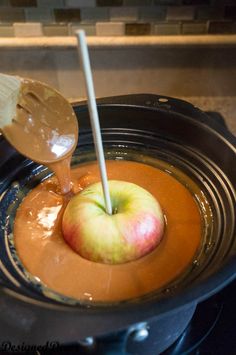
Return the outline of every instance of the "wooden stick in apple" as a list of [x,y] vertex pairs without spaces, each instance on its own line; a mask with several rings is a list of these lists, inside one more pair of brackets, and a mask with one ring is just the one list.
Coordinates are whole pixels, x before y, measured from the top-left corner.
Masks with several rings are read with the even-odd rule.
[[105,201],[106,211],[109,215],[112,215],[112,206],[111,202],[106,169],[104,154],[102,142],[101,133],[96,102],[93,82],[91,69],[88,51],[84,30],[80,30],[76,32],[76,34],[80,51],[81,61],[82,66],[85,79],[88,102],[89,111],[92,130],[96,153],[97,158],[99,166],[102,183],[104,197]]
[[160,242],[162,238],[164,229],[164,220],[162,210],[157,200],[146,190],[132,183],[121,181],[111,180],[108,182],[100,129],[96,104],[87,47],[85,40],[85,36],[83,31],[78,31],[77,35],[81,56],[83,69],[85,77],[90,117],[96,151],[102,183],[98,183],[92,184],[74,196],[69,202],[64,212],[62,222],[62,230],[65,241],[70,245],[73,250],[81,256],[91,261],[109,264],[120,264],[135,260],[145,255],[153,250]]

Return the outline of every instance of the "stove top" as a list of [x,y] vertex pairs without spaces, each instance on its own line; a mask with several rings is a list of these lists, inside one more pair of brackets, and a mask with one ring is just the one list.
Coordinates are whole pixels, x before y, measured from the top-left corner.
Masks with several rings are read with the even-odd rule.
[[[193,317],[189,325],[180,337],[169,349],[162,353],[164,355],[188,355],[186,354],[193,355],[236,355],[236,338],[235,334],[236,328],[236,280],[220,292],[215,295],[208,300],[199,304]],[[146,351],[145,354],[149,354]]]

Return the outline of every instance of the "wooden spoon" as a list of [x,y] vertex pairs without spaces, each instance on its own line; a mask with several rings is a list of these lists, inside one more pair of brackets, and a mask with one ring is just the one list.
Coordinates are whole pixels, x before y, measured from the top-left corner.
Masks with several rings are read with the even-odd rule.
[[35,161],[47,165],[62,160],[69,156],[71,156],[77,144],[78,136],[78,123],[74,112],[69,102],[59,93],[56,90],[41,82],[3,74],[0,74],[0,129],[10,144],[22,154]]

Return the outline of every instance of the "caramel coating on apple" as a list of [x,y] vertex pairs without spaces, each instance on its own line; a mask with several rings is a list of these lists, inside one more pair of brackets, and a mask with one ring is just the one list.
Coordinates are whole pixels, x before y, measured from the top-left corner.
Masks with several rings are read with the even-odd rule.
[[162,211],[160,206],[156,199],[146,190],[132,183],[121,181],[109,180],[109,186],[113,210],[112,216],[106,213],[101,183],[96,183],[89,186],[72,198],[68,204],[63,215],[62,226],[63,234],[64,238],[71,248],[81,256],[91,261],[109,264],[117,264],[124,263],[135,260],[145,255],[153,250],[160,242],[163,234],[164,226],[164,220]]

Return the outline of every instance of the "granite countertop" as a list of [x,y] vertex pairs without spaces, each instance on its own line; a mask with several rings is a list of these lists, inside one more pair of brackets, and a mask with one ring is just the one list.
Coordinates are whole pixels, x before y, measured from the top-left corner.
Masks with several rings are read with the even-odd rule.
[[189,102],[193,104],[199,108],[204,111],[217,111],[223,116],[230,131],[236,136],[236,96],[216,97],[197,97],[193,96],[195,97],[180,97],[180,98]]

